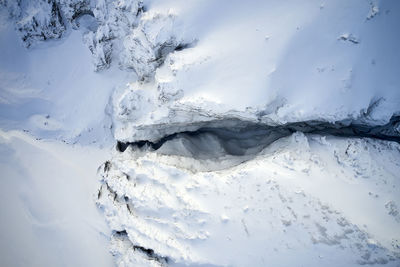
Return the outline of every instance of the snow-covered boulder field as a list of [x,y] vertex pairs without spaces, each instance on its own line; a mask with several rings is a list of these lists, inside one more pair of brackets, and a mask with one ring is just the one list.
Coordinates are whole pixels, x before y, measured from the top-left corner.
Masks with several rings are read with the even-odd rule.
[[381,265],[398,267],[400,263],[400,40],[397,30],[400,25],[400,2],[393,0],[264,0],[0,0],[0,165],[3,169],[1,199],[0,266],[109,266],[113,263],[117,266],[333,266]]

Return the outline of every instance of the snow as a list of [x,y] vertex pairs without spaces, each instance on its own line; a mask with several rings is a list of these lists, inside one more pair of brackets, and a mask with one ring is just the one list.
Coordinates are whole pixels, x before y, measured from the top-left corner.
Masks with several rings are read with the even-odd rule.
[[[400,24],[400,3],[394,0],[380,1],[353,0],[268,1],[103,0],[0,0],[0,160],[2,188],[0,194],[0,266],[258,266],[340,266],[371,265],[399,266],[400,258],[400,179],[400,127],[399,52],[400,40],[395,31]],[[295,131],[311,127],[329,129],[356,124],[343,130],[343,137],[329,136],[330,131],[307,134]],[[118,150],[117,142],[126,146],[126,151]],[[362,138],[366,132],[375,139]],[[387,125],[382,128],[371,128],[376,125]]]
[[120,72],[115,68],[101,74],[93,72],[91,61],[91,54],[82,42],[82,33],[78,31],[71,32],[67,39],[53,42],[33,50],[27,50],[22,47],[18,38],[11,25],[3,13],[2,20],[5,25],[1,30],[0,41],[1,50],[0,55],[0,67],[1,75],[0,86],[1,90],[0,101],[1,118],[0,122],[3,130],[17,129],[28,131],[37,137],[61,140],[71,143],[78,142],[82,144],[101,143],[109,146],[112,139],[110,130],[111,122],[104,114],[112,91],[115,87],[125,83],[128,78],[132,79],[132,74]]
[[[353,266],[357,263],[362,264],[387,263],[387,267],[398,265],[399,242],[399,218],[389,208],[391,201],[398,204],[400,194],[399,167],[400,146],[396,143],[378,141],[367,139],[346,139],[330,137],[310,136],[296,133],[289,137],[280,139],[266,148],[251,160],[217,171],[196,171],[199,165],[209,166],[212,161],[221,162],[231,160],[223,156],[207,159],[194,159],[190,156],[181,156],[181,147],[175,146],[175,154],[165,154],[161,151],[141,153],[131,150],[121,153],[117,152],[102,174],[104,181],[98,202],[104,213],[111,228],[117,231],[126,231],[131,244],[152,248],[160,255],[168,258],[172,265],[181,263],[192,264],[209,264],[213,266],[263,266],[270,263],[276,266],[287,266],[294,262],[307,266]],[[117,259],[121,266],[130,266],[129,259],[137,257],[132,255],[127,259]],[[126,258],[123,246],[118,251]]]
[[90,53],[82,42],[82,32],[71,32],[66,39],[43,44],[32,50],[26,50],[21,44],[10,23],[2,10],[1,15],[2,26],[0,30],[0,133],[1,197],[0,266],[112,266],[113,262],[108,247],[110,231],[94,202],[94,196],[98,188],[96,173],[97,167],[109,157],[109,149],[112,144],[111,121],[106,115],[106,109],[111,92],[115,86],[131,75],[112,70],[101,75],[93,72]]
[[[270,1],[264,2],[248,1],[244,5],[242,1],[220,1],[217,6],[212,0],[184,4],[180,1],[153,1],[149,8],[164,15],[166,9],[176,13],[176,31],[186,40],[195,39],[199,41],[192,47],[169,54],[161,67],[156,70],[154,80],[144,86],[141,82],[128,85],[126,91],[117,96],[114,101],[116,126],[115,135],[118,140],[135,141],[144,136],[151,136],[145,139],[157,139],[161,136],[151,130],[161,125],[182,124],[186,125],[200,123],[204,121],[237,118],[250,121],[261,121],[268,124],[313,120],[333,121],[350,120],[363,120],[370,124],[386,124],[393,115],[399,114],[399,79],[397,63],[400,59],[397,50],[400,39],[393,32],[393,25],[399,25],[400,4],[393,1],[380,2],[381,9],[391,11],[367,20],[370,5],[364,1],[337,1],[326,4],[320,9],[320,1],[304,1],[301,5],[296,1]],[[146,105],[143,111],[136,111],[132,118],[124,112],[126,107]],[[179,132],[182,128],[173,130]]]
[[2,186],[0,190],[0,249],[1,253],[0,266],[112,266],[112,258],[107,249],[108,236],[110,232],[101,215],[96,209],[94,202],[94,194],[98,186],[95,169],[109,156],[107,152],[94,147],[71,146],[55,141],[39,141],[27,134],[17,131],[10,131],[6,132],[2,130],[0,134],[0,161]]

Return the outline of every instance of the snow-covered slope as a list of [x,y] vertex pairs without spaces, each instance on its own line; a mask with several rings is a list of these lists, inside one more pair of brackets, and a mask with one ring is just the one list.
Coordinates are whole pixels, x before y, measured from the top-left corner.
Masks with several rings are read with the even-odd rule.
[[[234,118],[268,124],[281,124],[287,122],[318,120],[333,122],[341,120],[362,120],[369,124],[386,124],[394,114],[398,114],[400,97],[398,68],[400,39],[394,30],[400,23],[400,4],[395,1],[370,2],[366,1],[335,1],[331,2],[311,1],[218,1],[196,1],[184,4],[180,1],[153,1],[144,19],[148,23],[148,18],[172,13],[176,16],[175,31],[171,34],[178,40],[198,40],[194,44],[185,49],[170,53],[163,64],[154,72],[154,80],[144,83],[139,81],[128,85],[126,90],[114,97],[114,113],[117,124],[115,135],[118,140],[130,141],[158,139],[167,133],[179,132],[188,129],[188,124],[197,125],[201,122]],[[150,28],[149,33],[143,28],[144,34],[163,36],[169,32],[158,26]],[[134,57],[142,57],[135,52]]]
[[[319,136],[305,136],[299,132],[277,141],[259,153],[250,161],[219,171],[198,172],[198,169],[212,166],[214,161],[220,164],[235,160],[235,157],[222,156],[199,159],[177,155],[185,150],[188,156],[194,146],[166,142],[163,146],[172,146],[174,153],[127,150],[123,153],[116,152],[112,161],[101,166],[101,174],[104,180],[98,195],[98,202],[114,232],[112,240],[118,266],[134,266],[136,261],[146,259],[144,265],[163,265],[164,260],[172,265],[179,264],[221,266],[291,266],[295,263],[301,266],[353,266],[357,264],[385,264],[389,266],[397,266],[400,260],[400,215],[397,206],[400,200],[400,182],[398,174],[400,170],[400,144],[372,140],[327,138]],[[153,255],[146,255],[132,247],[150,248],[154,250]]]
[[0,266],[33,266],[37,267],[50,266],[112,266],[112,258],[107,249],[109,230],[100,213],[96,210],[94,202],[94,193],[97,187],[95,171],[98,165],[108,157],[108,152],[93,147],[71,146],[58,142],[40,141],[25,133],[13,131],[7,132],[0,130],[0,165],[1,169],[0,208]]
[[[106,241],[117,266],[334,266],[375,265],[398,266],[400,262],[400,191],[400,108],[399,37],[396,30],[400,24],[400,4],[397,0],[311,1],[167,0],[0,0],[0,164],[2,168],[0,264],[10,266],[86,266],[111,265]],[[96,211],[94,201],[103,213],[110,229],[106,228]],[[94,182],[97,169],[100,185]]]
[[5,12],[1,9],[0,47],[0,123],[3,130],[19,129],[29,132],[36,137],[62,140],[68,143],[72,143],[109,145],[113,138],[110,130],[112,122],[107,114],[107,107],[112,90],[130,80],[135,78],[133,74],[121,72],[118,68],[112,68],[106,73],[101,74],[93,72],[90,52],[82,41],[82,34],[85,30],[71,32],[66,39],[58,40],[52,40],[47,43],[36,44],[37,48],[26,49],[22,46],[18,36],[13,28],[13,24],[9,21]]
[[[115,232],[112,238],[112,250],[120,266],[181,264],[223,266],[289,266],[295,263],[308,266],[353,266],[357,264],[387,264],[394,267],[399,263],[398,174],[399,149],[396,143],[354,139],[327,139],[319,136],[306,137],[300,133],[277,141],[261,151],[248,146],[252,139],[241,139],[238,146],[233,136],[222,135],[222,140],[209,132],[211,127],[221,131],[238,130],[240,135],[250,135],[249,126],[281,125],[290,122],[335,122],[339,125],[356,124],[366,127],[386,124],[399,112],[400,102],[396,47],[400,40],[391,30],[393,25],[399,25],[399,5],[395,2],[336,1],[331,3],[287,1],[254,1],[198,2],[183,4],[179,1],[153,1],[140,19],[139,26],[140,32],[134,31],[132,38],[161,39],[168,33],[181,43],[180,48],[159,57],[164,61],[149,78],[130,83],[125,90],[116,91],[113,98],[115,130],[114,135],[117,140],[130,143],[133,150],[117,151],[110,162],[106,162],[102,169],[103,185],[99,193],[99,204]],[[132,55],[138,62],[147,54],[146,45],[136,41]],[[166,32],[155,19],[161,15],[174,17],[175,31],[171,32],[169,23],[165,22]],[[140,77],[152,70],[138,65],[134,68]],[[399,138],[399,122],[395,121],[390,130]],[[263,133],[273,136],[274,130]]]
[[[189,2],[176,0],[158,1],[121,0],[117,1],[22,1],[4,1],[26,47],[36,45],[46,40],[61,38],[70,28],[82,29],[85,43],[91,52],[95,70],[107,69],[113,64],[125,70],[135,70],[140,81],[133,79],[126,89],[118,91],[114,98],[115,135],[117,139],[127,141],[158,139],[164,135],[158,128],[169,128],[168,133],[183,131],[190,124],[195,125],[205,121],[238,118],[243,120],[270,124],[314,120],[330,121],[359,120],[369,124],[384,124],[399,113],[399,79],[397,63],[400,59],[397,50],[400,40],[393,30],[399,23],[400,4],[395,1],[351,1],[339,0],[334,2],[304,1],[240,1],[194,1]],[[64,14],[65,20],[60,20],[57,12]]]

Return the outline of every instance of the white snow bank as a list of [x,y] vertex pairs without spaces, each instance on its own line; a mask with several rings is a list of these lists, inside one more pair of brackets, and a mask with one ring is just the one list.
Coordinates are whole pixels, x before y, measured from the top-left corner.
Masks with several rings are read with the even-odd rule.
[[[115,135],[118,140],[134,141],[143,136],[148,136],[147,140],[159,138],[157,130],[163,127],[177,126],[224,118],[239,118],[271,124],[310,120],[336,121],[341,120],[362,120],[370,124],[386,124],[393,114],[399,114],[400,94],[398,68],[400,39],[394,30],[400,23],[400,4],[395,1],[378,1],[373,5],[366,1],[337,1],[326,3],[319,1],[217,1],[190,1],[149,1],[147,14],[175,14],[174,31],[170,30],[170,23],[166,21],[167,33],[185,40],[199,40],[194,47],[172,52],[155,72],[154,80],[145,84],[138,82],[128,85],[126,89],[114,97],[114,109],[116,125]],[[132,57],[142,57],[137,52]],[[143,34],[150,34],[143,28]]]
[[[157,151],[145,153],[128,149],[123,153],[115,153],[113,159],[102,167],[104,180],[98,202],[104,213],[111,228],[115,231],[112,238],[113,250],[117,263],[124,267],[143,260],[143,254],[132,246],[138,246],[153,250],[160,264],[165,257],[172,266],[176,264],[209,264],[213,266],[290,266],[294,263],[305,266],[353,266],[357,264],[388,264],[385,266],[397,266],[400,260],[400,216],[398,210],[400,199],[399,161],[400,147],[397,143],[364,139],[347,139],[310,136],[296,133],[289,137],[280,139],[265,149],[252,160],[220,171],[197,172],[212,161],[223,164],[236,159],[223,156],[216,158],[196,160],[185,155],[185,148],[173,141],[177,155],[165,155]],[[144,257],[147,261],[146,266],[158,266],[154,257]]]

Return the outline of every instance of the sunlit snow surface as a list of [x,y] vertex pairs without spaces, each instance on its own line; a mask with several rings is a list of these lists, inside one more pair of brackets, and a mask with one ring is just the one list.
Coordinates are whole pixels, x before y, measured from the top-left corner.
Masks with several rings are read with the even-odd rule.
[[[0,182],[0,266],[207,266],[340,266],[371,265],[400,266],[400,147],[398,143],[381,140],[314,135],[295,132],[271,143],[245,138],[239,140],[221,139],[207,132],[195,135],[187,133],[208,127],[223,131],[239,127],[240,134],[252,136],[246,125],[269,126],[306,121],[357,123],[365,126],[384,125],[394,116],[400,116],[400,38],[397,30],[400,25],[400,2],[395,0],[377,1],[296,1],[263,1],[109,0],[0,0]],[[113,147],[117,142],[156,141],[172,134],[158,150],[131,145],[123,152]],[[394,122],[392,131],[400,137],[400,122]]]
[[[213,266],[291,266],[294,262],[307,266],[353,266],[357,264],[390,263],[391,267],[399,264],[400,234],[398,230],[400,221],[397,205],[391,213],[391,205],[400,202],[399,162],[400,148],[399,144],[369,140],[328,138],[317,136],[307,136],[297,133],[289,137],[280,139],[246,163],[220,171],[196,172],[199,165],[212,166],[214,161],[222,162],[233,160],[228,157],[197,160],[191,158],[151,152],[140,153],[127,150],[123,153],[116,153],[112,161],[102,166],[104,183],[99,194],[99,203],[111,227],[119,232],[125,231],[133,244],[154,249],[158,254],[168,257],[172,263],[181,262],[200,264],[207,263]],[[130,266],[143,254],[131,255],[124,252],[126,245],[118,240],[122,237],[117,234],[113,238],[118,264]]]
[[97,188],[95,169],[107,156],[106,152],[94,147],[68,146],[62,143],[54,141],[39,141],[29,135],[19,132],[8,132],[0,131],[0,164],[1,168],[0,211],[1,227],[0,236],[0,266],[112,266],[112,260],[107,251],[107,237],[109,231],[100,214],[95,208],[93,201],[93,193]]

